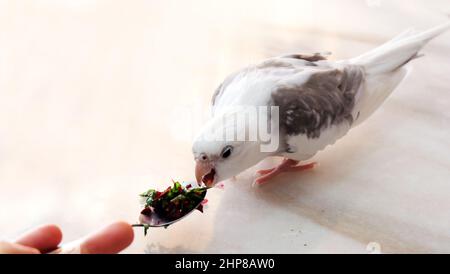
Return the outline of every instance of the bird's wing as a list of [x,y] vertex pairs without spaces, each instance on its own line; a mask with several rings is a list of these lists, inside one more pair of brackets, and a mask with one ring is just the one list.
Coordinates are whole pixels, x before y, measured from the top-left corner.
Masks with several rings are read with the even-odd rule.
[[[326,53],[302,54],[290,54],[268,59],[257,65],[248,67],[229,75],[216,89],[213,94],[211,103],[213,107],[220,101],[222,96],[227,92],[227,88],[232,84],[235,83],[243,78],[257,74],[267,76],[266,79],[271,78],[271,74],[277,74],[283,76],[288,76],[294,73],[296,74],[308,67],[320,66],[320,62],[328,59],[325,57],[331,53],[325,52]],[[258,80],[264,80],[263,78]]]
[[[305,73],[309,73],[307,80],[302,79],[297,82],[291,78],[286,82],[281,81],[273,93],[272,91],[272,104],[279,107],[280,115],[280,130],[285,136],[287,141],[293,137],[300,136],[309,140],[320,139],[325,131],[335,125],[345,124],[346,134],[354,120],[358,118],[354,111],[356,102],[359,94],[362,89],[364,80],[364,72],[359,66],[347,65],[337,65],[329,62],[327,65],[312,67]],[[320,146],[325,146],[334,142],[342,136],[335,136],[327,136],[325,140],[320,140]],[[340,130],[338,135],[343,135]],[[290,149],[288,143],[286,149]]]

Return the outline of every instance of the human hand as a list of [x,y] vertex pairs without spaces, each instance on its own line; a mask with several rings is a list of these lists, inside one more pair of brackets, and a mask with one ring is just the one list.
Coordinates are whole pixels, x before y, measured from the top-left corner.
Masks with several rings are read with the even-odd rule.
[[117,253],[129,246],[132,242],[134,237],[134,233],[131,226],[124,222],[116,222],[86,237],[58,248],[63,236],[61,230],[56,225],[47,225],[36,228],[18,238],[15,242],[0,242],[0,254],[34,254],[49,253],[60,254],[64,253],[79,254],[112,254]]

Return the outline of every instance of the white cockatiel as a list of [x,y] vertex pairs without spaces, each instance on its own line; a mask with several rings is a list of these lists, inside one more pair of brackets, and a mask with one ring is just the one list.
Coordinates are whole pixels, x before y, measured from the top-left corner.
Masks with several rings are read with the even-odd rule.
[[[277,156],[286,158],[279,166],[272,169],[260,171],[255,183],[262,184],[282,172],[299,171],[313,167],[313,164],[298,166],[299,162],[312,158],[316,153],[333,144],[348,133],[350,129],[360,124],[373,114],[402,81],[408,72],[406,64],[419,57],[419,52],[429,41],[450,28],[450,22],[423,32],[407,31],[381,46],[367,53],[352,59],[333,62],[327,60],[323,54],[306,55],[298,54],[278,57],[266,60],[260,64],[247,67],[229,76],[219,87],[213,96],[213,117],[202,129],[193,145],[193,151],[196,163],[196,177],[198,182],[210,186],[234,176],[255,165],[267,157]],[[210,137],[222,136],[224,130],[234,126],[226,117],[231,116],[238,106],[253,107],[267,106],[278,107],[279,123],[271,128],[279,133],[279,141],[276,151],[268,152],[261,151],[261,140],[231,140]],[[238,133],[249,128],[240,126],[233,129]]]

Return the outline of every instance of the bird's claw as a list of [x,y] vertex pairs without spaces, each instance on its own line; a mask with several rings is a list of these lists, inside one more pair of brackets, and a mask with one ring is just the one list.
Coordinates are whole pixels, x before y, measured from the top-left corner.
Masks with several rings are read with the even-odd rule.
[[260,186],[265,184],[267,183],[272,179],[282,173],[287,172],[297,172],[302,171],[309,170],[313,168],[318,165],[317,162],[310,163],[305,165],[297,165],[298,163],[297,161],[289,160],[290,159],[286,159],[277,167],[272,169],[260,170],[256,172],[258,173],[257,174],[261,175],[255,179],[252,185],[254,187]]

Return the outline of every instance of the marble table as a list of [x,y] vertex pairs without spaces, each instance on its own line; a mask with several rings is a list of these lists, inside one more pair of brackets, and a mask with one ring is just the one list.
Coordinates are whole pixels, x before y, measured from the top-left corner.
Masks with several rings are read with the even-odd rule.
[[[137,194],[151,187],[164,187],[171,179],[192,180],[194,165],[190,149],[192,136],[203,121],[212,92],[227,74],[250,63],[287,52],[332,51],[334,59],[348,58],[362,53],[380,44],[409,27],[424,29],[444,22],[450,7],[447,0],[293,1],[85,1],[12,1],[0,1],[0,236],[10,238],[33,226],[44,223],[59,223],[65,232],[64,241],[69,242],[109,222],[119,219],[134,222],[140,207]],[[432,42],[425,50],[426,57],[414,62],[411,75],[373,117],[335,145],[314,157],[320,164],[315,170],[295,175],[284,175],[262,189],[250,187],[256,167],[225,183],[224,189],[212,189],[208,195],[209,203],[203,214],[196,213],[168,229],[153,229],[147,237],[137,230],[135,242],[123,253],[372,253],[441,253],[450,251],[450,32]],[[271,167],[277,160],[269,159],[258,166]]]

